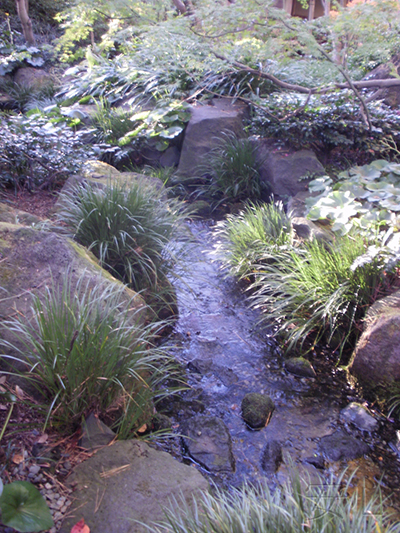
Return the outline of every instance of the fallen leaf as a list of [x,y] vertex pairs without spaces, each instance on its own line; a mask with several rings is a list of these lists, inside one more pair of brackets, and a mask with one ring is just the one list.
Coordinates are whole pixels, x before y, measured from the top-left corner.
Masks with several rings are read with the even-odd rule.
[[17,385],[15,387],[15,393],[20,400],[24,399],[25,395],[24,391]]
[[0,385],[4,385],[6,382],[6,375],[5,377],[4,375],[0,377]]
[[78,523],[73,526],[70,533],[90,533],[90,528],[85,524],[84,519],[81,519]]
[[144,433],[147,429],[147,424],[143,424],[137,431],[139,434]]
[[12,458],[13,463],[17,464],[21,464],[24,460],[24,458],[22,454],[14,454]]
[[42,434],[41,437],[40,435],[36,441],[36,443],[40,444],[45,443],[48,439],[48,435],[46,434]]

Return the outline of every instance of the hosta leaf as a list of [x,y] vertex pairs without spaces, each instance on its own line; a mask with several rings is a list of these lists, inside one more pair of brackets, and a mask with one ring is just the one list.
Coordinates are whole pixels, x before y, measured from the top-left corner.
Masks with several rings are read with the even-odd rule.
[[1,519],[6,526],[12,527],[23,533],[30,533],[50,529],[53,525],[53,521],[48,507],[44,499],[35,486],[28,482],[24,481],[16,481],[5,486],[0,497]]

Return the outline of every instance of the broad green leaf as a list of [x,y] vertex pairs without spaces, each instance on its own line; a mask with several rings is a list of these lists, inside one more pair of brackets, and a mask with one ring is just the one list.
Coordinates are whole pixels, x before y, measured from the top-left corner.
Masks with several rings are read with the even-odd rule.
[[353,175],[357,176],[362,180],[368,180],[366,181],[377,179],[379,178],[381,174],[380,170],[379,170],[375,168],[370,165],[363,165],[365,166],[358,167],[354,167],[354,168],[349,171],[351,171]]
[[7,526],[12,527],[23,533],[31,533],[49,529],[53,526],[53,521],[48,507],[43,497],[33,484],[25,481],[16,481],[10,484],[5,485],[0,498],[1,520]]
[[310,192],[323,192],[330,188],[333,182],[332,179],[327,176],[324,176],[317,178],[308,183],[308,187]]
[[177,136],[182,132],[183,128],[184,127],[178,126],[173,126],[171,127],[166,129],[160,132],[160,135],[161,137],[171,139]]
[[134,122],[134,121],[138,121],[146,119],[150,114],[150,111],[144,111],[136,114],[132,115],[129,119]]
[[398,198],[393,197],[383,200],[380,204],[381,206],[391,211],[398,212],[400,211],[400,202]]

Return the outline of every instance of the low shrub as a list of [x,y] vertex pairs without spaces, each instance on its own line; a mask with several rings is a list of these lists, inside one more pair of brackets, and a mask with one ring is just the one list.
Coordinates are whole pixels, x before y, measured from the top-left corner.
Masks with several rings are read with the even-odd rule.
[[93,151],[91,147],[82,145],[82,141],[85,131],[75,132],[64,122],[56,122],[42,115],[33,112],[27,116],[10,116],[0,113],[0,122],[2,133],[0,140],[0,186],[26,187],[31,190],[37,188],[45,188],[54,189],[60,187],[69,175],[76,173],[80,168],[83,162],[93,156]]
[[300,533],[306,531],[312,533],[353,533],[357,532],[370,533],[396,533],[400,524],[392,522],[390,513],[384,510],[382,499],[379,493],[369,499],[363,491],[350,490],[351,480],[344,482],[344,475],[325,481],[321,478],[312,484],[310,479],[302,479],[292,474],[292,479],[281,488],[277,488],[274,492],[264,485],[257,488],[246,486],[241,490],[233,489],[228,493],[217,488],[214,494],[204,493],[198,500],[193,500],[192,507],[182,501],[176,502],[173,510],[166,511],[166,520],[161,524],[155,525],[153,531],[160,533],[240,533],[248,532],[263,533]]
[[237,215],[228,215],[224,221],[218,225],[219,249],[225,256],[224,260],[229,269],[230,274],[240,278],[245,278],[254,272],[254,266],[265,253],[266,247],[270,250],[292,244],[292,230],[290,217],[285,213],[282,202],[275,202],[257,205],[249,205]]
[[182,228],[183,221],[187,215],[187,211],[183,203],[176,199],[166,199],[163,192],[137,182],[129,185],[119,185],[115,184],[102,188],[89,185],[77,185],[60,195],[61,208],[59,219],[71,232],[77,241],[90,249],[100,261],[100,263],[118,279],[137,291],[145,290],[145,296],[149,293],[161,293],[168,291],[169,283],[166,277],[172,266],[175,258],[169,245]]
[[216,146],[207,155],[197,171],[207,179],[204,188],[204,194],[214,199],[217,205],[224,201],[230,202],[238,200],[257,199],[262,196],[263,186],[260,180],[259,170],[254,147],[249,138],[238,138],[234,133],[223,133],[219,139],[216,139]]
[[[170,393],[160,391],[159,384],[174,371],[170,356],[153,347],[154,329],[140,325],[139,320],[130,309],[131,305],[122,285],[104,283],[100,278],[96,286],[82,278],[74,285],[68,275],[61,289],[54,285],[47,288],[43,298],[33,296],[32,319],[16,318],[5,322],[5,326],[19,342],[19,348],[3,341],[3,348],[12,348],[20,354],[20,360],[28,370],[27,377],[43,396],[48,407],[46,422],[64,429],[74,429],[88,413],[95,412],[102,416],[110,416],[114,421],[114,426],[123,438],[151,418],[153,411],[153,403],[157,398]],[[11,361],[10,356],[2,356]]]

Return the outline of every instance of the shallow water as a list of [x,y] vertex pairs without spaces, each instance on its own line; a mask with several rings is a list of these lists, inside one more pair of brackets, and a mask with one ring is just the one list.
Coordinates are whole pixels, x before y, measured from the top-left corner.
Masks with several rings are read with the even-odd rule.
[[[309,462],[310,458],[319,456],[318,445],[320,438],[330,434],[340,427],[358,439],[364,440],[372,448],[369,456],[351,462],[351,469],[358,468],[357,478],[373,488],[384,474],[382,484],[397,489],[400,466],[397,456],[383,438],[382,431],[391,438],[395,428],[380,416],[380,430],[372,434],[345,426],[339,420],[340,411],[349,403],[360,399],[347,381],[345,372],[335,368],[333,362],[327,365],[326,354],[313,354],[311,361],[317,373],[317,378],[299,378],[284,370],[282,355],[274,340],[271,328],[258,325],[260,314],[248,308],[245,297],[234,280],[226,278],[216,255],[215,227],[206,221],[189,224],[195,242],[185,245],[185,267],[175,282],[180,316],[167,343],[169,349],[187,369],[187,378],[191,389],[170,405],[168,414],[179,424],[198,413],[220,417],[224,421],[230,432],[236,464],[236,472],[227,474],[208,474],[218,483],[239,486],[244,482],[268,481],[271,485],[285,480],[291,462],[312,477],[322,472]],[[275,410],[267,426],[259,431],[251,431],[242,420],[240,406],[244,395],[249,392],[267,393],[275,402]],[[261,467],[261,455],[266,443],[277,441],[282,448],[284,461],[275,475],[266,474]],[[325,472],[341,470],[347,463],[326,463]]]

